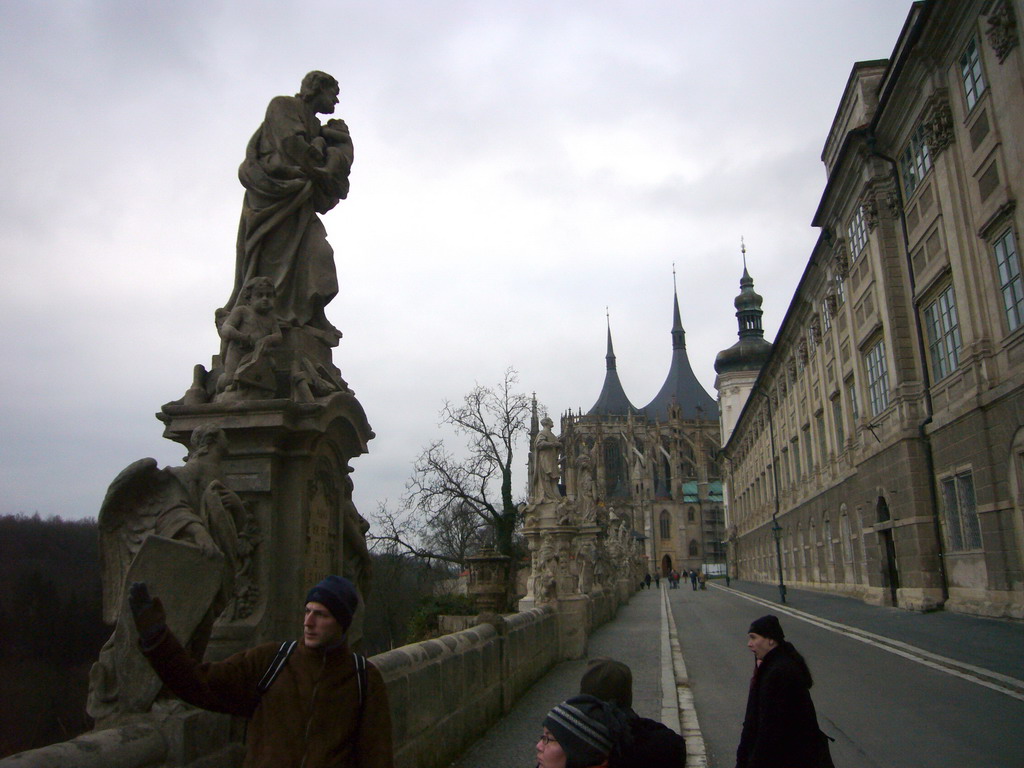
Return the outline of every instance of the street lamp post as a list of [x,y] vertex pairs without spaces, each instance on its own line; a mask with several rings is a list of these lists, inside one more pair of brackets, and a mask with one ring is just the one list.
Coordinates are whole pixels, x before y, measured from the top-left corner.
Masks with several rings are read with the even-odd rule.
[[779,598],[781,603],[786,603],[786,588],[784,583],[781,553],[781,534],[782,528],[778,522],[778,516],[780,505],[778,474],[778,458],[776,452],[772,405],[770,396],[762,390],[758,389],[758,393],[766,398],[770,431],[770,442],[773,463],[772,472],[774,491],[774,511],[772,517],[772,525],[771,529],[775,542],[778,577]]

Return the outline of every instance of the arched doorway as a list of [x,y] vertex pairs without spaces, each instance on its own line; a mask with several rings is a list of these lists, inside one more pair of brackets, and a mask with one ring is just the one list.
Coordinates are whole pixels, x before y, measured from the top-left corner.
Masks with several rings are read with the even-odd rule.
[[671,572],[673,568],[672,563],[672,559],[669,554],[665,554],[662,559],[661,564],[661,574],[664,578]]
[[[898,606],[899,576],[893,532],[891,528],[887,528],[879,532],[881,546],[880,551],[883,587],[887,587],[892,606]],[[880,496],[876,504],[877,518],[878,523],[890,522],[891,517],[886,499]]]

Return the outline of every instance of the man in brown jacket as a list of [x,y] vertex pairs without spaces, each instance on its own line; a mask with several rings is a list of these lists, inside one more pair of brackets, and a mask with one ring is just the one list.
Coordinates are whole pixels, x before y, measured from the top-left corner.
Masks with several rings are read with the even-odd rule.
[[[264,644],[214,663],[200,663],[189,655],[167,628],[163,609],[158,597],[151,598],[144,583],[131,584],[129,602],[139,633],[142,650],[166,686],[185,701],[201,708],[248,718],[245,768],[321,768],[340,766],[356,768],[393,768],[391,722],[386,688],[379,670],[349,650],[345,637],[359,598],[350,580],[330,575],[308,591],[302,637],[290,655],[279,654],[279,644]],[[273,662],[280,667],[276,675],[268,674]],[[356,668],[361,661],[366,667],[361,675]]]

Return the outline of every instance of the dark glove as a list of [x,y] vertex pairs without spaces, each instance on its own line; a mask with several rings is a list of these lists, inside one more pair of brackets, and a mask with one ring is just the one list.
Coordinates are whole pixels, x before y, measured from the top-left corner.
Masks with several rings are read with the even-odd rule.
[[148,647],[166,630],[166,615],[160,599],[151,597],[145,582],[133,582],[129,589],[128,602],[142,645]]

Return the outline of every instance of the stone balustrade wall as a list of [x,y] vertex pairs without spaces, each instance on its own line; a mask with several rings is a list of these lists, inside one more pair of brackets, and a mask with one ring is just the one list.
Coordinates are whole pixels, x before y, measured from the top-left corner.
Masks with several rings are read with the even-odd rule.
[[[396,649],[370,658],[387,683],[392,713],[397,768],[441,768],[448,765],[512,708],[517,698],[562,658],[559,640],[559,617],[553,607],[547,606],[503,617],[451,634]],[[88,733],[73,740],[22,753],[0,760],[0,768],[159,768],[177,766],[212,768],[236,768],[241,762],[242,746],[230,741],[234,729],[228,716],[194,710],[164,717],[150,716],[135,724]]]
[[393,650],[372,658],[387,683],[393,718],[393,731],[396,747],[397,768],[440,768],[449,764],[504,715],[523,692],[560,660],[557,614],[550,606],[504,617],[495,617],[494,624],[481,624],[466,630]]

